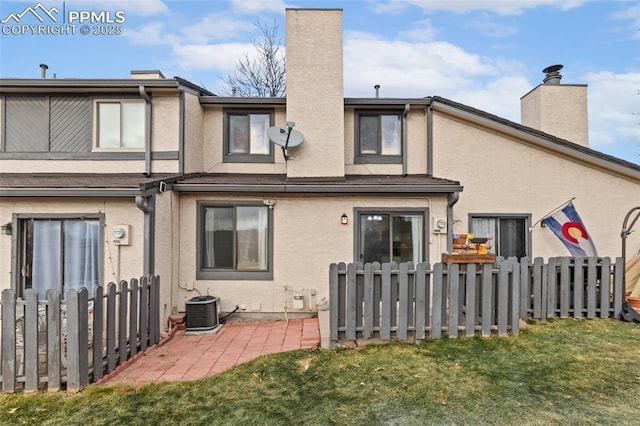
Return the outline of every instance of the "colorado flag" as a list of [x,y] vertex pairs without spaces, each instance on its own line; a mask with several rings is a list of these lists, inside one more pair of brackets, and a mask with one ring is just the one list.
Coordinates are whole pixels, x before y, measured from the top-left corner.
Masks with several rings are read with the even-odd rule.
[[564,244],[573,256],[597,256],[597,252],[593,242],[586,230],[582,221],[571,202],[557,212],[543,219],[542,223],[550,228],[554,233]]

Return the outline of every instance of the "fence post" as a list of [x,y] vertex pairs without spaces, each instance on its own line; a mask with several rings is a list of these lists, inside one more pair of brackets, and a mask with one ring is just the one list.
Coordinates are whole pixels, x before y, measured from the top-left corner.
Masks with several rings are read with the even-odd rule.
[[83,288],[78,291],[74,290],[68,290],[66,294],[67,315],[67,391],[81,391],[88,383],[88,293],[86,288]]
[[[570,278],[570,258],[566,257],[562,257],[560,265],[560,314],[560,318],[567,318],[569,315],[569,306],[570,294],[569,290]],[[575,283],[574,285],[574,292],[575,290]]]
[[458,326],[460,302],[459,298],[460,294],[459,277],[459,263],[453,263],[449,265],[448,272],[449,272],[448,279],[448,295],[449,305],[448,328],[448,338],[458,338]]
[[102,377],[104,372],[103,359],[104,348],[103,337],[104,304],[104,288],[101,286],[97,286],[94,291],[93,332],[93,380],[96,381]]
[[399,303],[398,312],[398,319],[397,338],[401,340],[407,340],[408,336],[408,320],[407,315],[409,300],[409,284],[408,263],[401,263],[399,266],[398,287],[398,299]]
[[147,276],[143,276],[140,280],[141,293],[140,294],[139,328],[140,350],[143,351],[147,348],[149,340],[149,306],[151,297],[150,296],[150,284]]
[[356,265],[352,263],[347,265],[346,294],[346,323],[345,338],[352,341],[356,341]]
[[16,387],[16,375],[17,371],[16,358],[16,299],[14,291],[10,289],[4,289],[2,292],[2,392],[14,392]]
[[520,272],[521,265],[517,260],[511,261],[512,271],[512,279],[513,279],[511,287],[512,295],[512,299],[511,326],[511,332],[515,335],[519,333],[519,329],[521,314],[519,301],[521,298],[520,292],[522,287],[521,286],[520,280],[522,276]]
[[364,301],[363,324],[363,331],[362,338],[367,339],[372,337],[374,322],[374,311],[373,307],[374,303],[374,279],[373,264],[367,262],[364,266]]
[[440,338],[442,334],[442,327],[443,305],[444,295],[443,286],[444,282],[443,277],[443,263],[437,263],[434,265],[433,278],[433,289],[432,312],[432,317],[430,335],[432,339]]
[[130,356],[133,357],[137,352],[139,339],[138,326],[138,313],[140,307],[138,303],[139,297],[139,285],[137,279],[133,278],[131,281],[131,285],[129,303],[129,331],[130,341],[129,348]]
[[157,344],[160,340],[160,316],[159,312],[160,308],[160,276],[150,276],[149,281],[151,285],[150,299],[148,308],[150,321],[149,327],[150,329],[150,344]]
[[465,298],[465,316],[466,314],[465,334],[468,338],[475,335],[476,311],[476,282],[477,278],[476,271],[476,264],[467,264],[465,288],[466,293]]
[[415,343],[418,343],[425,338],[426,316],[429,308],[427,304],[426,274],[427,264],[423,263],[418,263],[416,267],[414,283],[415,281]]
[[107,304],[106,323],[107,327],[106,336],[107,360],[107,372],[113,371],[116,367],[116,304],[116,287],[115,283],[109,283],[107,287]]
[[618,257],[616,260],[614,270],[614,289],[613,302],[614,318],[619,319],[622,308],[622,304],[625,293],[625,284],[623,280],[624,274],[623,275],[625,266],[622,258]]
[[330,320],[329,318],[330,326],[330,345],[335,345],[338,340],[338,323],[339,307],[338,288],[339,276],[338,265],[334,263],[330,264],[329,277],[329,298]]
[[128,283],[123,280],[120,283],[120,289],[118,313],[118,346],[119,364],[123,364],[128,358],[127,344],[128,340],[127,331],[128,297]]
[[61,301],[60,294],[57,290],[49,289],[47,293],[48,306],[47,311],[47,348],[48,382],[47,391],[56,391],[60,389],[61,383],[61,311],[60,307]]
[[391,263],[384,263],[382,266],[382,314],[380,332],[380,339],[387,341],[391,339],[391,312],[392,294]]
[[600,284],[599,288],[600,292],[600,318],[607,318],[611,317],[612,313],[611,304],[611,292],[610,288],[611,284],[611,260],[608,256],[601,259],[601,269]]
[[31,289],[26,289],[24,297],[25,301],[24,318],[23,336],[24,358],[22,362],[24,366],[25,384],[25,391],[34,391],[38,389],[38,384],[39,380],[38,373],[39,350],[38,327],[38,304],[37,293]]
[[597,264],[598,258],[594,257],[589,257],[587,261],[587,318],[596,318],[596,305],[597,301],[596,292],[597,268]]

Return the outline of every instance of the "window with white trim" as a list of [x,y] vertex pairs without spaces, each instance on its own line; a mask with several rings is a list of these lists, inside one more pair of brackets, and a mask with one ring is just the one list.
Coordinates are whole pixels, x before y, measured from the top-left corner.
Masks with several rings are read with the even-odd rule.
[[96,147],[102,149],[143,149],[145,146],[145,103],[142,101],[105,101],[96,101],[97,119]]

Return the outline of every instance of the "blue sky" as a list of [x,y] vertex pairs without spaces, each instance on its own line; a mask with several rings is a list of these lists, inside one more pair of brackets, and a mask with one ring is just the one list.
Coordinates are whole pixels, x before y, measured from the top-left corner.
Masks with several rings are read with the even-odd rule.
[[[103,21],[122,21],[103,26],[89,19],[90,30],[122,31],[119,35],[81,34],[78,21],[74,34],[38,35],[17,27],[15,19],[0,25],[0,77],[40,78],[40,62],[49,65],[48,76],[60,78],[127,78],[131,70],[159,69],[168,77],[179,76],[216,92],[221,92],[221,82],[233,68],[238,57],[252,48],[250,40],[260,37],[254,22],[276,23],[284,40],[284,12],[286,7],[343,8],[345,97],[374,97],[374,84],[380,84],[380,97],[405,97],[442,96],[520,123],[520,97],[543,81],[542,69],[552,64],[564,64],[562,84],[588,84],[590,147],[640,165],[640,1],[540,0],[354,0],[350,1],[310,0],[287,1],[233,0],[198,1],[148,0],[40,1],[49,11],[54,6],[69,19],[69,12],[102,12]],[[38,1],[1,1],[0,21],[37,5]],[[18,24],[40,24],[33,15],[24,15]]]

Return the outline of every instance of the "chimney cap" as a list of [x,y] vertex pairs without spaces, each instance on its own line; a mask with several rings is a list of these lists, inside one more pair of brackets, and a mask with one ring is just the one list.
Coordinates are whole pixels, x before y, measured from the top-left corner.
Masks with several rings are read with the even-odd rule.
[[560,71],[563,67],[563,65],[558,64],[556,65],[552,65],[545,68],[542,72],[546,74],[548,74]]
[[543,84],[555,85],[559,85],[561,80],[562,76],[559,71],[563,68],[563,65],[558,64],[556,65],[552,65],[547,67],[542,71],[545,73],[545,77],[543,80]]

